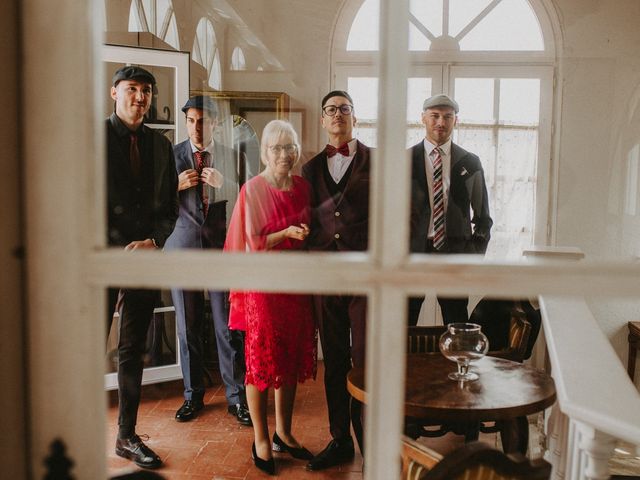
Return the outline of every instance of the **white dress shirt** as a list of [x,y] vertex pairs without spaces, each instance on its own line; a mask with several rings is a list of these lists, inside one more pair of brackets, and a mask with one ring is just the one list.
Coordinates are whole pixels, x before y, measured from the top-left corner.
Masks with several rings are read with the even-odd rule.
[[[441,151],[442,165],[443,196],[444,204],[444,211],[446,216],[448,201],[448,194],[450,183],[451,155],[451,150],[452,140],[450,139],[444,144],[439,146]],[[424,142],[425,154],[425,161],[426,179],[428,187],[430,205],[433,214],[433,177],[434,168],[433,163],[437,155],[436,146],[430,142],[425,138]],[[428,233],[428,238],[432,239],[434,235],[434,228],[433,215],[431,216]]]
[[349,152],[349,156],[344,156],[340,153],[328,158],[328,168],[331,176],[337,185],[340,182],[350,165],[356,153],[357,140],[353,139],[348,142]]

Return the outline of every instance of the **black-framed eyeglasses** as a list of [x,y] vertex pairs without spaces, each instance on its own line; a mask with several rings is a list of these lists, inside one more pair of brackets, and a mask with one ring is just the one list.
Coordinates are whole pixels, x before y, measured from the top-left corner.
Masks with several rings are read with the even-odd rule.
[[272,153],[276,155],[277,155],[281,154],[283,150],[288,154],[294,154],[297,150],[297,145],[293,144],[289,144],[283,145],[277,144],[275,145],[269,147],[269,148]]
[[350,115],[353,111],[353,106],[349,104],[344,104],[339,106],[332,105],[328,105],[322,108],[323,113],[330,117],[335,116],[338,110],[339,110],[341,114],[346,115]]

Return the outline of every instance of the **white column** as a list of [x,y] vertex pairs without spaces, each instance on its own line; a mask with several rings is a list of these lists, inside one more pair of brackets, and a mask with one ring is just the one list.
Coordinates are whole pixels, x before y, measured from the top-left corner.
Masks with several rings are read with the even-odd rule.
[[609,435],[603,433],[586,424],[579,422],[573,422],[579,434],[579,442],[578,447],[583,458],[582,467],[580,474],[580,479],[593,480],[605,480],[610,478],[609,471],[608,462],[614,450],[616,439]]

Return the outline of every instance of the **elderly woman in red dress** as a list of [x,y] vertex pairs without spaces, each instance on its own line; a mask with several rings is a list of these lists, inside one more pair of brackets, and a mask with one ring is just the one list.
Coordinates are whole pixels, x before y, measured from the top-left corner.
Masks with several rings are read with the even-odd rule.
[[[312,316],[310,296],[294,294],[232,291],[230,295],[231,306],[229,324],[231,329],[246,330],[245,345],[247,400],[254,428],[254,443],[252,447],[252,457],[256,466],[269,474],[274,474],[275,466],[272,451],[285,452],[299,459],[310,459],[313,455],[297,441],[291,432],[293,408],[297,384],[316,376],[317,342],[317,330]],[[302,177],[291,174],[291,170],[300,157],[296,131],[287,121],[275,120],[268,123],[263,132],[261,144],[261,159],[266,168],[242,187],[232,215],[224,249],[228,251],[302,250],[309,232],[310,210],[310,186]],[[271,443],[267,423],[268,387],[275,388],[276,429]]]

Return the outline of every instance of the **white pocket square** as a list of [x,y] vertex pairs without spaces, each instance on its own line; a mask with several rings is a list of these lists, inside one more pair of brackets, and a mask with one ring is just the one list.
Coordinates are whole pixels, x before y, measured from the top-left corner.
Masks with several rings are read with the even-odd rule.
[[464,176],[468,174],[467,170],[463,167],[460,172],[460,175],[463,176]]

